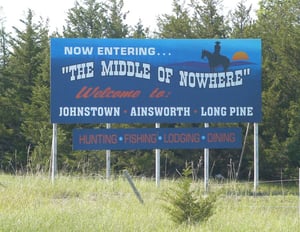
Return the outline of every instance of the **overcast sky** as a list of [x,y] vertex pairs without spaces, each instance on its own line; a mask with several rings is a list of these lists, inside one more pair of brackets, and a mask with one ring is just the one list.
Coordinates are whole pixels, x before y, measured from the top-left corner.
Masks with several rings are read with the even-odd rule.
[[[61,30],[62,26],[65,25],[66,13],[70,8],[74,7],[75,0],[0,0],[0,7],[3,7],[0,11],[0,17],[5,19],[5,28],[10,31],[12,26],[20,26],[19,19],[24,19],[28,8],[33,10],[36,16],[45,18],[49,18],[51,32],[56,29]],[[140,18],[144,26],[148,26],[152,31],[156,24],[156,19],[159,15],[172,12],[172,4],[173,0],[124,0],[124,11],[129,11],[127,18],[127,23],[130,25],[135,25]],[[240,0],[223,0],[223,5],[226,12],[231,9],[233,9]],[[259,0],[247,0],[247,5],[252,4],[254,9],[257,9],[257,4]]]

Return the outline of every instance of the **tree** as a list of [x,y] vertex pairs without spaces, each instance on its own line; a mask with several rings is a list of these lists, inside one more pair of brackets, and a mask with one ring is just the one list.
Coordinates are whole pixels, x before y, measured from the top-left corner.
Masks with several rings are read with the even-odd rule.
[[63,28],[63,33],[64,37],[73,37],[94,38],[100,38],[107,37],[108,24],[109,24],[107,17],[108,15],[107,10],[108,6],[102,2],[100,3],[96,0],[82,0],[82,4],[77,1],[75,2],[75,6],[68,11],[67,15],[66,24]]
[[229,27],[225,17],[219,14],[219,7],[221,6],[222,0],[191,0],[191,6],[194,11],[192,20],[193,24],[192,29],[193,27],[193,32],[195,37],[200,38],[224,38],[228,37]]
[[[43,62],[40,67],[40,73],[35,77],[30,103],[24,103],[23,115],[24,119],[21,125],[22,132],[29,143],[27,157],[27,170],[37,172],[48,170],[50,164],[51,150],[52,125],[50,123],[50,101],[49,103],[50,95],[50,64],[48,36],[47,28],[41,28],[43,32],[40,39],[43,47],[46,49],[38,55]],[[66,151],[63,147],[67,142],[63,132],[59,130],[58,135],[59,138],[58,143],[58,150],[62,153]]]
[[246,0],[241,0],[238,4],[236,8],[233,12],[230,12],[230,16],[232,25],[232,28],[231,37],[236,38],[246,38],[251,36],[250,31],[249,33],[249,28],[251,28],[252,22],[253,21],[250,15],[252,9],[252,5],[251,4],[248,8],[245,4]]
[[157,22],[158,30],[157,35],[162,38],[193,38],[194,36],[192,32],[192,24],[189,13],[188,9],[184,5],[184,3],[180,3],[180,0],[173,0],[173,14],[170,15],[166,14],[161,15],[163,16],[158,17]]
[[4,25],[0,17],[0,22],[1,26],[0,31],[0,169],[4,168],[8,163],[10,158],[6,151],[11,147],[10,139],[14,131],[8,126],[9,124],[10,112],[6,110],[9,106],[9,100],[6,95],[6,89],[10,87],[10,81],[6,71],[9,58],[8,42],[9,34],[6,33]]
[[3,23],[1,17],[0,19],[0,66],[1,70],[7,65],[8,61],[9,54],[8,45],[8,38],[9,34],[7,34]]
[[6,65],[4,74],[8,81],[5,85],[4,91],[1,95],[1,98],[4,99],[2,107],[4,113],[1,122],[1,126],[6,129],[7,144],[5,146],[4,154],[10,154],[10,159],[11,167],[18,168],[25,167],[31,142],[26,139],[27,135],[21,130],[21,125],[27,118],[27,115],[23,112],[27,105],[31,103],[35,80],[39,74],[43,59],[42,55],[45,49],[45,40],[42,39],[47,38],[47,31],[44,30],[44,22],[34,23],[32,10],[29,9],[25,20],[19,20],[25,25],[25,29],[21,30],[15,27],[15,36],[10,38],[11,55],[10,55]]
[[108,6],[108,16],[107,33],[106,37],[111,38],[124,38],[128,36],[128,31],[129,33],[128,25],[123,21],[126,19],[127,13],[123,13],[122,11],[124,6],[124,4],[123,0],[111,0],[109,5]]
[[[273,177],[280,177],[279,170],[286,170],[290,168],[289,161],[292,157],[291,150],[287,155],[286,143],[290,144],[291,141],[295,141],[293,137],[297,135],[295,130],[290,131],[289,125],[295,125],[294,117],[297,110],[295,107],[295,102],[299,102],[300,92],[299,93],[300,82],[299,77],[300,73],[299,64],[300,60],[299,31],[299,9],[300,11],[299,1],[294,0],[290,1],[268,0],[260,1],[260,8],[258,12],[258,19],[255,25],[256,33],[263,39],[263,104],[264,120],[261,129],[264,142],[267,149],[265,154],[267,161],[272,159]],[[264,164],[269,166],[268,163]]]
[[183,172],[183,176],[178,182],[177,186],[164,193],[163,197],[164,203],[164,208],[169,215],[173,222],[180,224],[192,225],[204,222],[210,218],[214,213],[217,197],[219,193],[210,193],[207,197],[201,192],[193,187],[193,182],[188,177],[191,173],[191,169],[186,168]]
[[286,153],[289,160],[289,170],[285,171],[290,175],[288,176],[297,177],[298,175],[297,169],[300,167],[300,152],[299,154],[300,146],[299,140],[300,134],[300,99],[297,101],[299,102],[291,103],[291,106],[289,110],[289,116],[290,120],[288,126],[289,136],[286,141]]
[[123,13],[122,10],[124,5],[123,0],[113,0],[109,2],[93,0],[82,0],[83,3],[75,2],[75,6],[68,11],[67,17],[66,21],[67,25],[63,27],[64,31],[63,33],[64,37],[70,37],[77,38],[75,37],[90,38],[122,38],[128,36],[128,26],[123,22],[126,18],[127,13]]
[[146,29],[143,25],[141,20],[139,19],[138,23],[134,26],[132,33],[133,34],[129,37],[136,38],[140,39],[150,37],[148,36],[149,32],[149,28],[147,26]]

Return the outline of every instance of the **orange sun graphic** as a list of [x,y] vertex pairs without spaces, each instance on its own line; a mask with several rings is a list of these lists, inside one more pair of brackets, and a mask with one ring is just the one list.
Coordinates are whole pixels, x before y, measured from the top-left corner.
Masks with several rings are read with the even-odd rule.
[[236,51],[232,57],[232,60],[248,60],[249,58],[248,54],[242,51],[238,51],[237,53]]

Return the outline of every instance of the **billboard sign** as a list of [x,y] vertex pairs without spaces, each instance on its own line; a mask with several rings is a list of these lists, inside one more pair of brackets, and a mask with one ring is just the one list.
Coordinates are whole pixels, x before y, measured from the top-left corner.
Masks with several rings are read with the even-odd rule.
[[51,38],[51,123],[147,123],[210,122],[261,122],[261,39],[111,39]]
[[73,150],[99,150],[106,149],[110,150],[135,149],[188,149],[211,148],[241,148],[242,141],[241,136],[241,128],[141,128],[137,129],[73,129]]

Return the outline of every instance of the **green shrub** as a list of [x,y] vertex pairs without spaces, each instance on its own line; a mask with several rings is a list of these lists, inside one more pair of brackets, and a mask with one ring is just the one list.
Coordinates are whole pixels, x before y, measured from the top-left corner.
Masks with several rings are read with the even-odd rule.
[[217,194],[213,194],[205,195],[200,191],[193,188],[191,178],[183,177],[179,182],[177,187],[171,189],[164,193],[163,198],[164,203],[164,208],[174,222],[178,224],[195,224],[203,222],[207,220],[214,213],[215,203],[217,199]]

